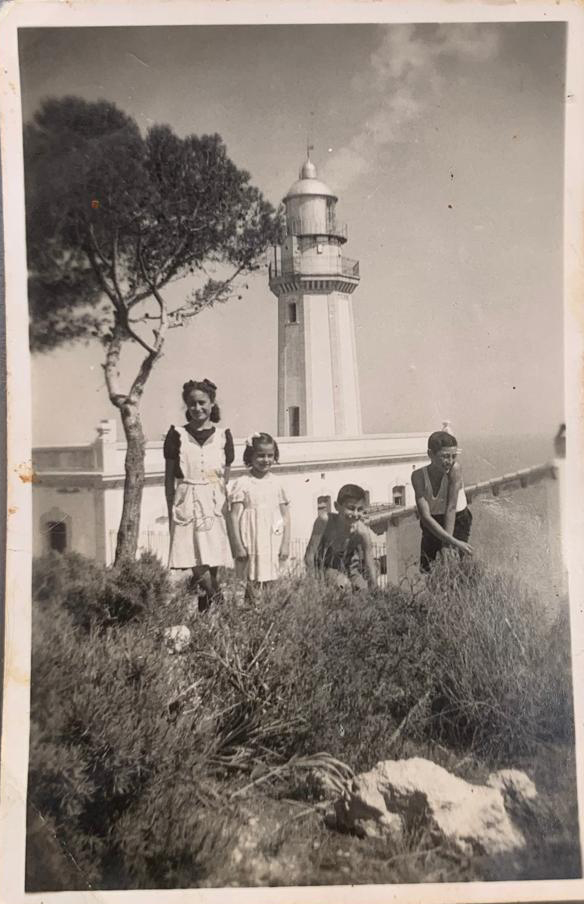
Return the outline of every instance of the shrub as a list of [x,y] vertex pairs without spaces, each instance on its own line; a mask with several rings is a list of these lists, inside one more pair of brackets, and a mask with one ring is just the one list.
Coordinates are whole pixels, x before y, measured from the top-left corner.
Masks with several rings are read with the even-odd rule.
[[53,601],[70,612],[75,622],[86,629],[122,624],[144,615],[150,609],[159,606],[169,593],[170,585],[167,571],[156,556],[150,553],[144,553],[139,560],[125,560],[119,566],[106,569],[76,553],[63,555],[52,553],[36,562],[33,572],[33,598],[39,602],[49,603]]
[[431,728],[434,737],[458,748],[474,751],[492,762],[514,758],[533,751],[536,744],[562,740],[572,743],[573,723],[569,652],[570,648],[569,623],[566,611],[549,613],[515,580],[467,559],[462,563],[447,560],[433,571],[424,595],[427,605],[425,640],[434,681]]
[[[258,790],[274,797],[318,793],[305,778],[316,762],[336,776],[347,775],[343,762],[356,771],[436,740],[457,751],[486,758],[490,763],[512,761],[553,737],[572,741],[571,693],[566,655],[568,623],[547,618],[517,583],[473,564],[444,562],[421,588],[404,587],[346,597],[312,577],[281,580],[264,592],[258,606],[215,605],[203,616],[194,616],[186,588],[170,594],[165,571],[152,556],[116,569],[102,569],[76,556],[50,557],[38,563],[34,583],[30,800],[96,887],[181,887],[208,882],[221,868],[238,833],[239,803]],[[187,652],[173,656],[163,642],[163,628],[188,622],[193,638]]]
[[105,579],[105,573],[104,569],[92,561],[77,553],[70,553],[63,555],[56,552],[52,552],[47,555],[34,561],[32,580],[32,596],[36,603],[54,602],[58,601],[62,605],[67,596],[83,593],[85,588],[93,587],[94,591],[102,587]]

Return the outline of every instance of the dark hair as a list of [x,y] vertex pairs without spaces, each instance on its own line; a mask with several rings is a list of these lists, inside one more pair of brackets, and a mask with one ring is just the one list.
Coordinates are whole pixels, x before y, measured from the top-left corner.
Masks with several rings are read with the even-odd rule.
[[428,449],[431,453],[435,454],[444,448],[458,447],[457,439],[451,434],[445,431],[436,431],[431,434],[428,440]]
[[256,434],[252,435],[246,443],[243,454],[243,461],[246,466],[250,468],[252,461],[252,455],[259,445],[264,444],[271,444],[274,448],[274,459],[277,464],[279,461],[279,449],[276,441],[269,433],[263,432],[259,432]]
[[[188,397],[193,391],[200,391],[206,394],[209,398],[212,404],[212,408],[210,414],[210,418],[211,422],[216,423],[220,421],[220,411],[219,406],[215,403],[217,388],[216,384],[206,378],[201,381],[190,380],[183,385],[182,396],[183,401],[186,405]],[[186,415],[187,421],[191,419],[189,412],[187,408]]]
[[341,487],[337,495],[337,504],[343,505],[350,500],[357,502],[360,502],[366,500],[366,492],[362,487],[352,484],[348,484]]

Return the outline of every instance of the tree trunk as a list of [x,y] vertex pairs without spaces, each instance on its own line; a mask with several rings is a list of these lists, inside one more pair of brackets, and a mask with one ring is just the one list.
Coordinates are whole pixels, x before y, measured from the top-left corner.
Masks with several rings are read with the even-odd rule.
[[145,439],[142,427],[139,408],[137,404],[126,401],[119,408],[127,444],[127,450],[125,460],[125,477],[122,514],[117,537],[115,565],[126,559],[134,559],[137,551],[140,523],[142,495],[145,476]]

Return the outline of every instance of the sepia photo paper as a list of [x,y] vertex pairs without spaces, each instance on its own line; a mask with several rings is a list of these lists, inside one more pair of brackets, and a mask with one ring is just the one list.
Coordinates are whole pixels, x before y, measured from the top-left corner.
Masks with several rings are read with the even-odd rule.
[[188,0],[29,0],[0,8],[0,125],[5,286],[7,435],[5,640],[0,773],[0,900],[6,904],[108,902],[520,902],[583,901],[584,657],[584,305],[584,6],[575,0],[499,2],[425,0]]

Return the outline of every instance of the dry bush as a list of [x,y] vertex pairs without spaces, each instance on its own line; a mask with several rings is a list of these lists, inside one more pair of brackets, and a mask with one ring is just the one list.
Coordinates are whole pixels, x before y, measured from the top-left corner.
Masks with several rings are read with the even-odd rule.
[[[171,594],[164,569],[152,556],[118,570],[100,568],[76,556],[55,556],[37,563],[34,586],[30,801],[74,860],[83,883],[73,875],[61,887],[183,887],[208,883],[222,874],[238,835],[241,803],[259,793],[275,798],[316,796],[307,777],[319,771],[341,786],[354,772],[431,740],[490,762],[512,762],[553,738],[572,742],[571,692],[567,667],[567,630],[547,620],[517,584],[470,563],[438,567],[427,585],[345,596],[311,577],[283,579],[261,595],[258,606],[216,605],[200,617],[185,585]],[[187,623],[193,638],[185,653],[173,656],[162,639],[165,627]],[[43,889],[42,870],[29,873],[29,891]]]
[[434,680],[431,727],[433,737],[453,746],[475,752],[491,763],[515,759],[534,750],[540,743],[573,742],[573,730],[569,622],[567,610],[548,612],[517,580],[468,560],[462,562],[447,560],[434,570],[423,595],[427,609],[425,645],[430,652],[430,663]]

